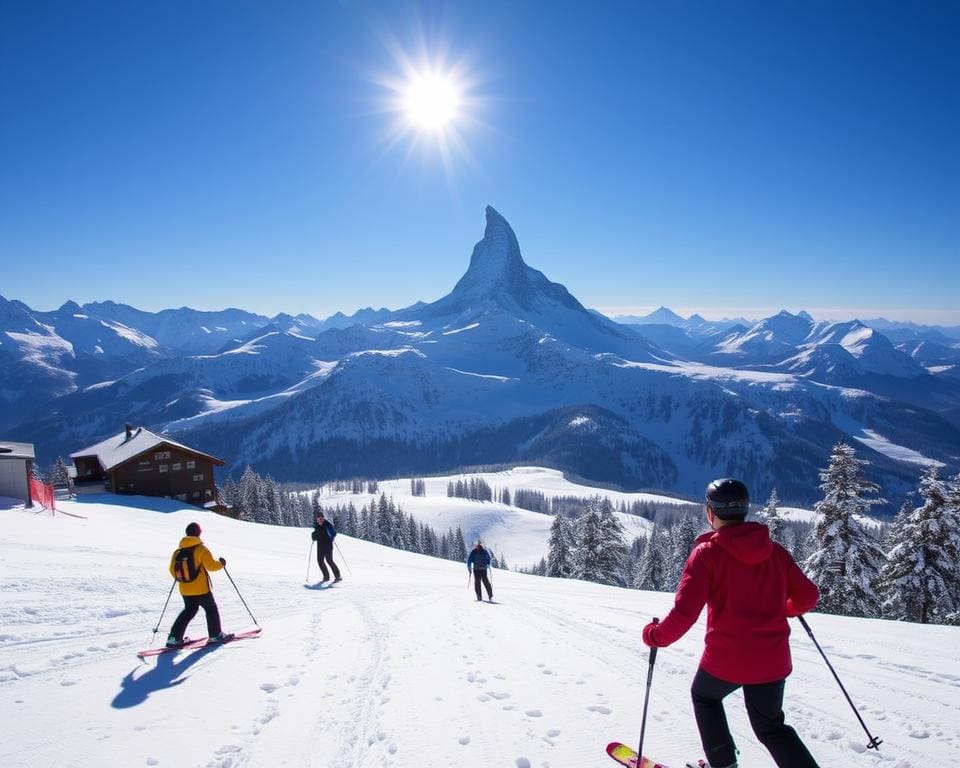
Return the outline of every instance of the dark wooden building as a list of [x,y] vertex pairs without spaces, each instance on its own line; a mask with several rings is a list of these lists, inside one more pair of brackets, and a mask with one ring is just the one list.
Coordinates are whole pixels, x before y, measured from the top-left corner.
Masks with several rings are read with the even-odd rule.
[[174,498],[194,505],[212,507],[218,503],[213,471],[215,466],[224,466],[224,461],[141,427],[136,429],[126,424],[124,431],[101,442],[71,454],[76,470],[75,483],[79,492],[84,485],[103,483],[105,490],[119,494],[131,494]]

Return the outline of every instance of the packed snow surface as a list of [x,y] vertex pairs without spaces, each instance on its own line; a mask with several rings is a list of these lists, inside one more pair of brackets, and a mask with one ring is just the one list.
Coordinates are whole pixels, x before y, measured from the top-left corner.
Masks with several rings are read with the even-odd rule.
[[[638,636],[643,623],[668,611],[672,596],[495,571],[495,604],[474,601],[465,566],[338,536],[344,582],[332,588],[304,588],[310,532],[234,521],[166,500],[99,496],[60,504],[64,515],[9,507],[0,511],[0,713],[7,726],[0,744],[0,766],[92,766],[408,768],[476,767],[605,768],[611,764],[603,750],[608,740],[636,741],[649,658]],[[808,620],[873,732],[885,741],[879,754],[864,751],[865,737],[813,645],[798,626],[791,639],[796,670],[788,683],[786,713],[822,766],[849,768],[919,768],[950,763],[959,746],[960,629],[811,614]],[[134,652],[161,641],[181,604],[175,594],[155,638],[151,637],[171,584],[166,565],[188,522],[198,520],[213,555],[226,557],[230,574],[263,630],[261,638],[139,661]],[[646,735],[647,751],[675,768],[700,753],[687,693],[702,644],[703,618],[684,639],[657,655]],[[744,767],[760,768],[774,765],[750,733],[739,694],[733,694],[727,708]],[[253,625],[226,573],[211,575],[226,630],[243,630]],[[202,613],[189,628],[194,636],[204,635]]]

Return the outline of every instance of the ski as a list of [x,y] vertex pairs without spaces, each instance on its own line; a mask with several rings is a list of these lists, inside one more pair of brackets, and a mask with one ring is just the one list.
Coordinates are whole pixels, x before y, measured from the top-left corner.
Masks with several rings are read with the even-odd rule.
[[668,768],[664,764],[656,762],[646,757],[638,758],[637,752],[631,747],[619,742],[612,742],[607,745],[606,751],[609,756],[619,763],[627,768]]
[[[208,638],[205,637],[194,640],[190,640],[179,646],[173,647],[163,647],[147,649],[140,651],[136,654],[141,659],[160,655],[168,652],[197,649],[208,645]],[[210,643],[211,646],[227,644],[236,640],[258,637],[263,628],[258,628],[251,630],[232,634],[222,641],[215,643]]]

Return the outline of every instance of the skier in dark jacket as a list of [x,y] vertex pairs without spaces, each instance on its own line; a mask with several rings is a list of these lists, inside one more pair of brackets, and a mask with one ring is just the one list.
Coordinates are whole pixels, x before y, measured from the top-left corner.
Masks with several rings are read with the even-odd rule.
[[468,573],[472,569],[477,602],[482,600],[481,587],[481,582],[486,588],[489,601],[492,601],[492,588],[487,571],[491,564],[492,560],[490,553],[483,546],[482,541],[477,540],[474,548],[468,557],[467,562]]
[[335,527],[330,521],[326,521],[321,511],[316,517],[312,538],[317,544],[317,561],[323,576],[322,582],[329,581],[330,575],[325,563],[329,563],[334,575],[334,582],[342,581],[340,571],[333,559],[334,540],[337,534]]
[[643,629],[643,641],[652,648],[671,645],[688,631],[706,604],[708,612],[704,651],[691,690],[696,721],[707,760],[712,768],[737,768],[736,748],[726,720],[722,699],[741,686],[751,726],[780,768],[817,768],[817,764],[793,728],[786,725],[782,708],[785,680],[792,670],[787,619],[812,610],[819,597],[816,585],[805,576],[785,548],[771,540],[766,525],[745,521],[750,499],[744,483],[726,477],[707,485],[704,513],[712,531],[699,537],[684,567],[671,612],[658,624],[650,623]]

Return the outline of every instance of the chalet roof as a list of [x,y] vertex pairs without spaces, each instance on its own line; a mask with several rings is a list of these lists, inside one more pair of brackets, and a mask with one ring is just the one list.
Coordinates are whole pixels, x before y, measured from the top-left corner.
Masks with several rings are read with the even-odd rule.
[[35,459],[34,445],[30,443],[13,442],[0,440],[0,459],[6,458],[25,459]]
[[95,456],[106,472],[145,452],[164,444],[206,457],[221,465],[225,463],[220,459],[192,448],[163,435],[159,435],[145,428],[141,427],[134,430],[128,439],[126,430],[82,450],[70,454],[70,459]]

